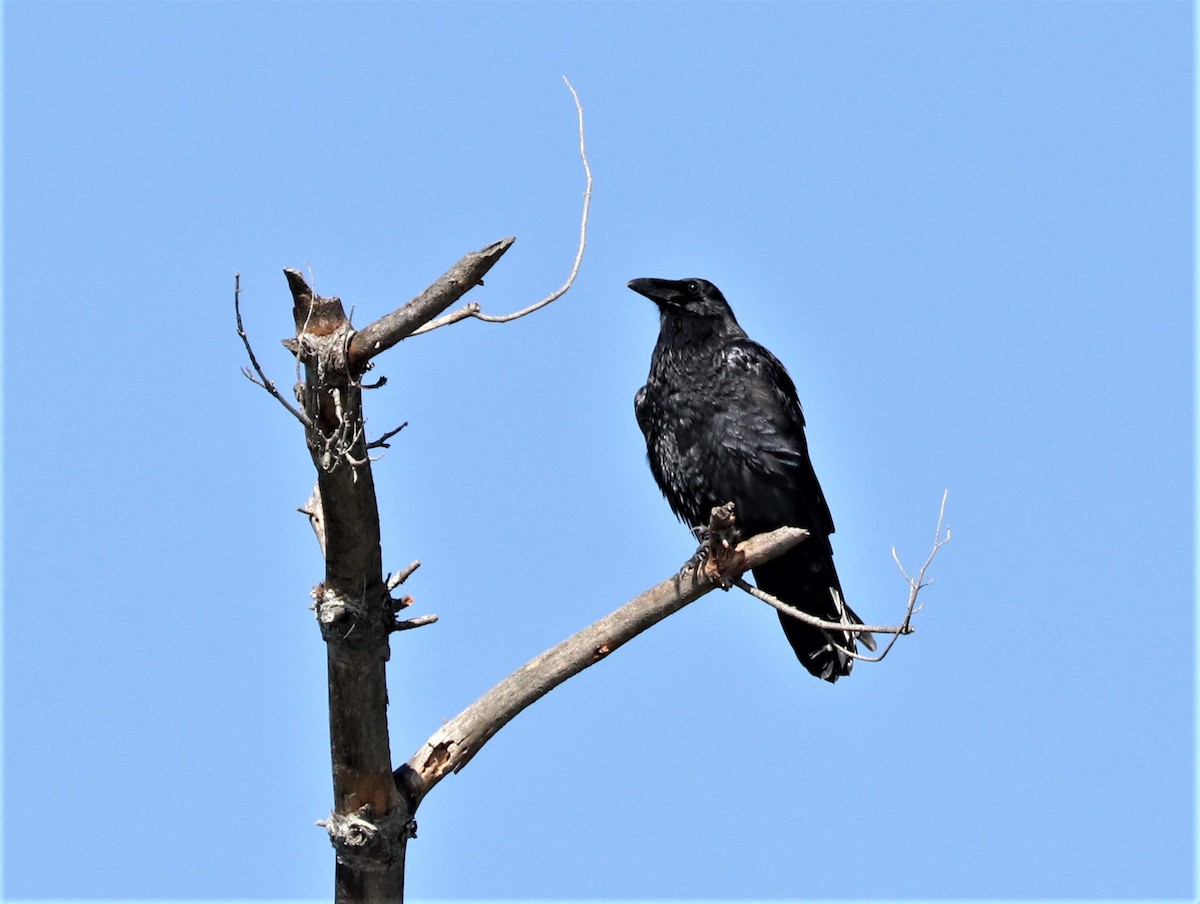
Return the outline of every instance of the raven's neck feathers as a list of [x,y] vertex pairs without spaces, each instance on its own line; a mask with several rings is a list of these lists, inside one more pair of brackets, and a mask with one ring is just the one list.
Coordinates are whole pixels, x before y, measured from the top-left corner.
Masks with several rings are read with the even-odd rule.
[[724,317],[702,317],[682,315],[674,311],[662,310],[660,317],[660,332],[656,351],[671,348],[687,347],[696,349],[719,346],[731,340],[747,338],[747,334],[737,322],[731,311]]

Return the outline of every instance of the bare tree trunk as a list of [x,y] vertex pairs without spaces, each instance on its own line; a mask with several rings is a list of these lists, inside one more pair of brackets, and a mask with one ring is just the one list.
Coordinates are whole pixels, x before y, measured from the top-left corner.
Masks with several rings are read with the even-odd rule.
[[362,375],[370,365],[370,359],[436,317],[476,285],[513,242],[506,239],[467,255],[418,297],[356,334],[339,299],[316,296],[298,271],[285,270],[293,298],[296,338],[284,342],[304,365],[304,382],[296,387],[299,411],[286,401],[260,369],[247,340],[247,349],[262,384],[303,422],[307,442],[317,473],[317,488],[305,509],[314,523],[325,557],[325,579],[313,590],[314,608],[327,649],[334,807],[326,825],[337,854],[336,901],[402,902],[406,841],[416,831],[412,815],[417,802],[399,790],[393,776],[387,721],[386,663],[390,656],[389,633],[431,621],[431,616],[399,623],[395,615],[408,601],[392,599],[383,575],[378,511],[369,456],[373,444],[366,439],[362,410]]
[[[306,436],[318,475],[318,491],[311,503],[319,503],[324,535],[325,579],[314,591],[315,610],[327,648],[330,728],[335,806],[328,827],[338,849],[335,898],[339,901],[398,901],[402,900],[405,826],[412,817],[392,778],[386,708],[387,700],[385,664],[389,657],[389,614],[382,570],[378,512],[365,435],[362,428],[361,385],[350,369],[346,351],[352,331],[339,299],[315,297],[298,272],[286,271],[294,301],[298,354],[306,367],[301,406],[312,422]],[[377,827],[400,825],[400,831],[369,832],[351,820],[360,815]],[[384,868],[367,869],[354,847],[371,849],[371,862]]]

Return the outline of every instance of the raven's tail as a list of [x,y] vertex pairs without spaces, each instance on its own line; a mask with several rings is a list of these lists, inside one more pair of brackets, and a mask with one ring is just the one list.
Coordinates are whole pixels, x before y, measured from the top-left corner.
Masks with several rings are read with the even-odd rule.
[[[823,538],[814,537],[753,571],[758,587],[796,609],[828,621],[862,625],[862,621],[843,601],[837,574]],[[779,618],[785,634],[801,664],[814,676],[832,682],[851,672],[854,659],[844,651],[857,652],[857,640],[870,650],[877,648],[874,639],[868,632],[849,632],[820,628],[779,611]]]

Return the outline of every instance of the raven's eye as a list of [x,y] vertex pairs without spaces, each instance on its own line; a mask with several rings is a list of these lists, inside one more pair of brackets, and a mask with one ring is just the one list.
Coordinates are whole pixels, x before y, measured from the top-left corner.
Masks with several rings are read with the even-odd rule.
[[694,281],[689,281],[686,288],[689,293],[693,295],[696,295],[700,294],[700,288],[698,283]]

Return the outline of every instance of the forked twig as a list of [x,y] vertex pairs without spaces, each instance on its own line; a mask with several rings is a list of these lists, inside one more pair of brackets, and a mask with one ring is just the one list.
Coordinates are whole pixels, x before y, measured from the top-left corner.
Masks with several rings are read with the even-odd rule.
[[585,250],[593,180],[586,152],[583,110],[576,90],[564,74],[563,80],[571,93],[577,110],[580,155],[586,178],[577,252],[570,273],[562,286],[544,298],[516,312],[502,315],[491,315],[482,312],[478,302],[472,302],[449,314],[428,323],[414,331],[411,335],[418,335],[465,319],[472,318],[491,323],[506,323],[528,315],[557,300],[571,288],[579,271]]
[[[742,578],[735,579],[733,583],[744,591],[789,616],[824,630],[850,633],[891,634],[891,638],[878,655],[868,656],[849,649],[830,638],[830,642],[837,650],[851,658],[869,662],[882,661],[900,636],[910,634],[915,630],[911,625],[911,618],[924,607],[916,605],[920,590],[932,582],[925,579],[927,571],[940,549],[950,541],[950,529],[946,528],[944,538],[942,530],[948,490],[943,493],[932,550],[915,579],[910,577],[900,562],[894,546],[891,554],[910,589],[905,615],[900,624],[895,626],[858,625],[847,622],[834,622],[810,615],[749,584]],[[840,604],[840,600],[835,600],[835,604]]]
[[387,441],[401,432],[409,423],[405,421],[396,428],[386,432],[377,439],[372,441],[367,444],[367,449],[380,448],[390,448],[390,443]]
[[307,428],[312,429],[312,424],[307,415],[298,409],[281,395],[277,389],[274,382],[267,378],[254,353],[243,324],[240,308],[240,272],[235,272],[235,292],[234,297],[237,332],[243,343],[257,378],[245,367],[241,368],[242,373],[248,380],[264,389],[271,395]]

